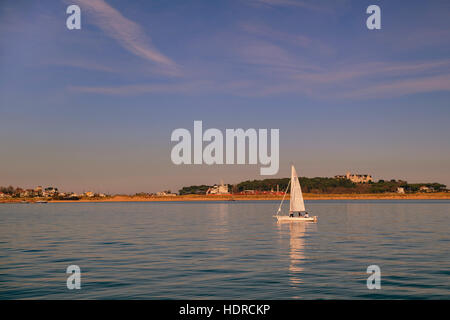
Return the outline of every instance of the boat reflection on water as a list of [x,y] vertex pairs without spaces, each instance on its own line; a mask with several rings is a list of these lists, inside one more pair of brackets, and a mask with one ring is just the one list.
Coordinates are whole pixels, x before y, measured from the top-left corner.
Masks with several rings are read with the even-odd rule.
[[305,252],[305,240],[306,232],[314,231],[316,225],[302,222],[282,221],[278,221],[277,224],[281,232],[289,232],[289,256],[290,260],[289,267],[289,280],[292,286],[297,286],[303,283],[304,265],[306,259]]
[[304,269],[303,266],[305,258],[305,232],[306,228],[305,223],[292,222],[289,224],[290,238],[290,257],[289,274],[291,275],[290,280],[293,285],[297,285],[303,282],[301,277]]

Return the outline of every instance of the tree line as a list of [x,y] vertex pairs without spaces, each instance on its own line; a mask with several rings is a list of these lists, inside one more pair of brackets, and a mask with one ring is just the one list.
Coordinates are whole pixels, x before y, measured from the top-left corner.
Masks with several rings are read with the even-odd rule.
[[[363,183],[365,184],[355,183],[347,179],[342,179],[323,177],[313,177],[315,178],[299,177],[300,182],[303,193],[328,193],[333,194],[362,193],[376,193],[397,192],[397,188],[404,188],[405,192],[411,193],[419,191],[421,186],[426,186],[430,188],[434,191],[446,191],[446,185],[438,183],[420,183],[410,184],[405,181],[399,180],[392,180],[388,181],[380,180],[377,182]],[[233,185],[229,185],[229,190],[236,194],[247,190],[262,191],[277,191],[277,185],[280,192],[284,192],[288,185],[290,178],[281,178],[277,179],[249,180]],[[178,191],[180,195],[193,194],[205,194],[210,186],[206,185],[201,185],[197,186],[192,186],[184,187]]]

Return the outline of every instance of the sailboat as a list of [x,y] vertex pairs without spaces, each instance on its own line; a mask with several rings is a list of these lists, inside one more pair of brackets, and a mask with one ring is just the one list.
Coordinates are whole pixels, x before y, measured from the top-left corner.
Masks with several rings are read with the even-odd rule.
[[[298,177],[295,169],[293,165],[291,167],[291,178],[277,212],[275,216],[278,221],[290,221],[313,222],[317,222],[317,216],[308,217],[306,210],[303,197]],[[288,216],[284,215],[280,215],[282,205],[289,187],[290,185],[290,207]],[[305,214],[304,216],[300,216],[303,211]],[[294,216],[296,212],[299,215]]]

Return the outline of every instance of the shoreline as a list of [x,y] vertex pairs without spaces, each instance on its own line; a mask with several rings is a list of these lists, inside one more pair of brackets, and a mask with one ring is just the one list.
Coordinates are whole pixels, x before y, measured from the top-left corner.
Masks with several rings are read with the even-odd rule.
[[[80,199],[81,200],[45,200],[49,203],[79,203],[94,202],[98,203],[117,202],[161,202],[200,201],[229,201],[233,200],[240,201],[266,201],[275,200],[282,201],[283,195],[208,195],[184,195],[182,196],[154,196],[150,197],[134,196],[115,196],[108,198]],[[450,200],[450,193],[446,192],[439,193],[427,193],[405,194],[390,193],[376,194],[316,194],[306,193],[303,195],[305,200]],[[30,198],[21,198],[19,199],[1,199],[0,203],[21,203],[21,201],[27,201],[31,204],[43,199]],[[289,194],[284,198],[289,201]]]

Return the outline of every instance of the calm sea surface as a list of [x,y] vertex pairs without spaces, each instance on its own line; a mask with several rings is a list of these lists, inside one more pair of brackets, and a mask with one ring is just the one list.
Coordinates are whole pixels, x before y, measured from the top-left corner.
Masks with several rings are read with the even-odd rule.
[[[320,299],[450,299],[450,201],[411,201],[307,201],[309,212],[319,217],[318,224],[288,223],[279,224],[272,216],[279,202],[188,202],[37,204],[0,204],[0,299]],[[68,290],[66,286],[66,267],[73,264],[81,268],[81,290]],[[381,268],[381,290],[368,290],[366,268],[374,264]]]

